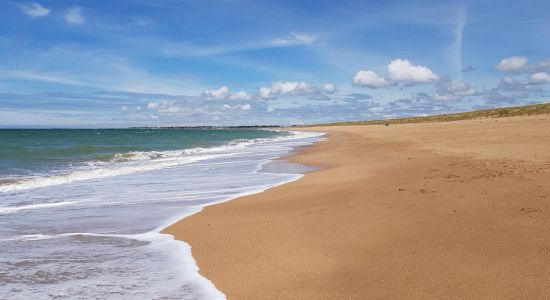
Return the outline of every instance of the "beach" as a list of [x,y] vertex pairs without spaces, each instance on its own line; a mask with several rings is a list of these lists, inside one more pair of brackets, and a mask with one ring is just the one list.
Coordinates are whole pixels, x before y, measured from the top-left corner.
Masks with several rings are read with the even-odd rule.
[[189,244],[201,273],[230,299],[420,299],[449,298],[500,299],[544,299],[550,294],[550,116],[535,116],[417,124],[315,127],[299,129],[327,133],[326,140],[305,148],[285,159],[317,168],[300,179],[262,192],[206,207],[199,213],[183,219],[164,230]]

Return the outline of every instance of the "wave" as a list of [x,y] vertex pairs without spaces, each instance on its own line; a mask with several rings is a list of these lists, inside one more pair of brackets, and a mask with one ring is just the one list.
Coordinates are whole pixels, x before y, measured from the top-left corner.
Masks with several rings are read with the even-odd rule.
[[65,206],[75,204],[81,202],[75,201],[65,201],[63,202],[54,202],[35,204],[16,206],[8,206],[0,207],[0,214],[8,214],[22,210],[36,209],[43,208],[48,208],[52,207]]
[[27,234],[6,238],[0,238],[0,241],[33,241],[53,239],[59,238],[70,237],[102,237],[119,238],[139,240],[150,240],[152,235],[158,234],[158,232],[149,232],[138,234],[111,234],[99,233],[77,232],[68,232],[70,233],[50,234]]
[[53,175],[24,178],[20,178],[0,179],[0,193],[66,184],[78,181],[104,178],[172,167],[180,165],[192,163],[208,159],[232,156],[238,154],[237,150],[245,148],[254,145],[278,141],[289,141],[307,138],[319,137],[323,133],[314,133],[294,131],[290,131],[288,135],[269,138],[242,139],[234,140],[225,145],[216,147],[206,148],[201,147],[178,150],[164,151],[133,152],[117,153],[107,160],[95,160],[87,162],[86,165],[63,171]]

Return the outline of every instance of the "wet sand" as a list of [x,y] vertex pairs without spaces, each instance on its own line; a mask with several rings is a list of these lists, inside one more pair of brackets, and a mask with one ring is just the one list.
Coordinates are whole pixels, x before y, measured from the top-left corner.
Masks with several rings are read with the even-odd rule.
[[201,272],[231,299],[404,299],[465,298],[488,299],[547,299],[550,295],[550,116],[535,116],[440,123],[381,126],[320,127],[306,129],[327,132],[328,139],[305,149],[288,158],[292,161],[320,168],[299,180],[256,194],[205,208],[202,212],[182,220],[165,230],[190,244]]

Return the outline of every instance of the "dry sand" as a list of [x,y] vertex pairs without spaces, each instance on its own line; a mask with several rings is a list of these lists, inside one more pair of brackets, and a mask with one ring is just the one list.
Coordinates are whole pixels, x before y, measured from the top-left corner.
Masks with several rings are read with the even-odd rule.
[[380,126],[324,127],[307,129],[328,132],[328,140],[309,147],[289,159],[295,162],[322,167],[301,179],[255,195],[208,207],[200,213],[185,219],[166,229],[179,239],[189,242],[202,273],[231,299],[423,299],[446,298],[507,299],[550,299],[550,116],[462,121],[458,122]]

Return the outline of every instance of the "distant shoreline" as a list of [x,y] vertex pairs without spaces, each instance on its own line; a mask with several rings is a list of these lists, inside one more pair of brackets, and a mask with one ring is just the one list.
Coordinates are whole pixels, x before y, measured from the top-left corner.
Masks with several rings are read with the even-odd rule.
[[455,121],[476,119],[493,118],[550,114],[550,103],[543,103],[521,106],[516,106],[486,109],[470,111],[424,116],[403,117],[391,119],[385,119],[358,121],[348,121],[298,125],[247,125],[225,126],[215,126],[211,125],[199,126],[145,126],[123,127],[117,127],[111,128],[107,127],[91,128],[36,128],[32,127],[26,128],[0,127],[0,130],[43,130],[54,129],[95,130],[118,129],[267,129],[272,128],[276,129],[285,128],[297,128],[321,126],[338,126],[361,125],[376,125],[414,123],[441,122]]

